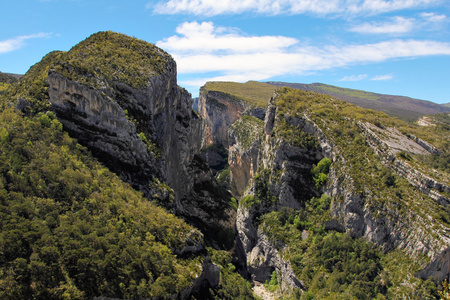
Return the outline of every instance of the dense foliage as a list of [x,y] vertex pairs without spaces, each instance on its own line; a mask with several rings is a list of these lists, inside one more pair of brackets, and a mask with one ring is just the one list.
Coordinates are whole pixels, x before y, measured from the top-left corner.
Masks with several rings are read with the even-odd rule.
[[14,75],[0,72],[0,94],[5,93],[8,88],[13,84],[17,82],[20,77],[20,75]]
[[260,219],[260,227],[282,254],[284,258],[290,260],[294,271],[298,279],[302,282],[309,291],[302,293],[294,293],[290,296],[295,299],[396,299],[400,297],[409,297],[413,299],[436,299],[436,287],[431,280],[425,281],[411,276],[420,269],[420,263],[414,261],[401,251],[395,251],[385,255],[377,247],[361,238],[352,238],[348,233],[341,233],[331,229],[327,230],[325,224],[330,220],[329,211],[331,198],[324,193],[320,198],[313,198],[307,202],[304,210],[296,211],[285,207],[280,210],[263,215]]
[[181,220],[153,204],[98,163],[88,152],[62,130],[62,125],[51,112],[39,114],[33,117],[23,117],[7,108],[0,115],[0,299],[82,299],[100,295],[112,297],[129,298],[168,297],[189,286],[200,271],[202,259],[194,256],[188,259],[177,258],[174,252],[181,251],[188,244],[202,242],[201,234]]

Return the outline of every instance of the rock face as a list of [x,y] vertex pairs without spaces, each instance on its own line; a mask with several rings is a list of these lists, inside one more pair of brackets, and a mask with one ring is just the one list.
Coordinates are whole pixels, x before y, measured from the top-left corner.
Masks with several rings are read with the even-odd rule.
[[[67,79],[55,72],[49,74],[48,79],[50,100],[60,120],[68,130],[84,144],[88,146],[109,167],[123,176],[129,182],[149,196],[151,192],[151,184],[155,176],[167,182],[174,189],[177,200],[182,199],[189,191],[190,181],[188,177],[188,167],[194,155],[199,152],[201,144],[202,121],[191,109],[192,101],[189,94],[176,86],[176,75],[174,66],[173,71],[168,78],[155,77],[147,89],[137,90],[122,83],[106,84],[112,88],[100,91]],[[146,135],[154,138],[161,151],[160,155],[163,160],[156,160],[154,153],[148,149],[144,139],[140,136],[135,124],[128,119],[126,111],[139,111],[147,122]],[[116,98],[120,94],[122,105],[117,104]]]
[[450,193],[450,187],[449,185],[432,178],[413,168],[405,161],[397,158],[396,154],[402,151],[410,153],[426,155],[429,154],[435,154],[439,155],[440,152],[432,145],[414,136],[406,136],[402,134],[394,128],[383,129],[369,123],[358,123],[359,127],[363,129],[365,135],[370,146],[380,157],[382,162],[394,169],[401,176],[407,179],[409,183],[417,188],[422,192],[429,196],[438,203],[445,206],[450,204],[450,199],[442,195],[442,193]]
[[201,90],[200,93],[198,108],[199,113],[205,121],[205,145],[210,145],[214,143],[221,143],[227,150],[229,146],[228,139],[228,129],[235,121],[239,119],[246,108],[245,102],[236,99],[232,99],[224,93],[207,91]]

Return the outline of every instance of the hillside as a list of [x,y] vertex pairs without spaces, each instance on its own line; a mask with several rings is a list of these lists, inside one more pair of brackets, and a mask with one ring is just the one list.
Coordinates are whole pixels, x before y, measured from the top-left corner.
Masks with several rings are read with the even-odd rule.
[[314,91],[321,94],[326,94],[341,100],[366,108],[382,111],[388,114],[410,122],[416,121],[419,117],[423,115],[450,112],[450,109],[441,105],[431,102],[407,97],[373,93],[364,91],[344,88],[318,83],[307,84],[278,82],[269,82],[267,83],[279,87],[285,86],[310,91]]
[[236,223],[241,266],[255,282],[266,282],[266,288],[277,294],[296,298],[342,299],[405,298],[430,299],[437,296],[436,286],[430,280],[431,275],[438,284],[449,275],[448,269],[450,212],[449,208],[450,177],[448,172],[450,132],[443,115],[439,126],[421,127],[392,118],[384,113],[366,109],[314,92],[283,88],[276,91],[268,106],[262,119],[245,113],[230,125],[223,121],[223,115],[234,111],[236,96],[231,90],[228,102],[223,94],[219,100],[210,87],[208,93],[201,97],[199,106],[208,108],[200,112],[207,122],[206,131],[221,132],[228,128],[227,142],[229,170],[229,187],[240,201]]

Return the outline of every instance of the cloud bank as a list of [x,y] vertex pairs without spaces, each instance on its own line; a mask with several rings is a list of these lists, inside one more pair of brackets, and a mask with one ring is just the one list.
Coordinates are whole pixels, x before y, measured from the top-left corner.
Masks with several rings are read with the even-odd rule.
[[[239,81],[256,80],[263,80],[282,75],[303,75],[326,69],[345,67],[353,65],[383,62],[394,59],[411,58],[434,55],[450,55],[450,43],[426,40],[402,39],[395,39],[369,44],[350,44],[339,47],[333,45],[322,47],[305,44],[295,38],[280,36],[248,36],[242,33],[238,33],[235,28],[215,27],[212,22],[186,22],[179,25],[176,30],[178,34],[157,42],[157,46],[169,51],[174,57],[177,62],[179,74],[189,75],[190,79],[181,81],[184,85],[195,86],[202,86],[206,81],[217,80]],[[375,80],[385,80],[390,79],[385,76]]]

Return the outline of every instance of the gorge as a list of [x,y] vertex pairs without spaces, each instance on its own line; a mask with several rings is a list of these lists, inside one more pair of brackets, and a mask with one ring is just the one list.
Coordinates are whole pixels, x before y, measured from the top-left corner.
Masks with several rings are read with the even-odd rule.
[[[252,299],[252,282],[264,283],[276,296],[297,299],[383,299],[411,298],[433,299],[450,272],[450,179],[446,167],[438,168],[434,162],[448,154],[448,127],[422,128],[376,111],[361,108],[326,95],[284,87],[278,88],[262,83],[208,83],[201,89],[197,112],[192,109],[193,100],[188,92],[177,85],[176,63],[169,54],[149,43],[114,32],[98,32],[66,52],[51,52],[18,82],[1,95],[1,163],[0,199],[5,212],[2,227],[0,294],[3,298],[74,299],[180,299],[197,298]],[[60,159],[61,166],[50,165],[50,159]],[[43,164],[41,154],[48,153]]]

